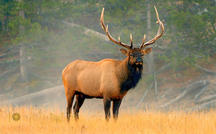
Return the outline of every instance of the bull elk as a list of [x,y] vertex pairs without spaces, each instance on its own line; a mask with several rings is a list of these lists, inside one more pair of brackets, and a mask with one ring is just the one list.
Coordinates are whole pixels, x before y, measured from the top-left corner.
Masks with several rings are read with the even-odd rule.
[[62,72],[62,78],[65,90],[66,97],[67,103],[67,119],[69,122],[70,118],[71,108],[74,100],[74,96],[76,96],[73,108],[75,121],[79,118],[79,111],[83,103],[86,98],[101,98],[103,99],[105,115],[106,120],[109,120],[110,116],[110,112],[111,100],[113,103],[113,115],[114,119],[117,119],[120,105],[123,98],[127,93],[130,89],[135,87],[141,78],[143,67],[143,56],[149,54],[152,50],[152,48],[145,48],[152,44],[163,35],[164,31],[164,26],[159,17],[156,7],[154,7],[156,14],[157,20],[157,24],[159,24],[158,32],[154,38],[146,42],[145,41],[146,38],[145,33],[140,47],[133,47],[133,39],[130,33],[130,46],[120,41],[120,38],[117,40],[111,36],[108,30],[108,26],[109,25],[105,26],[104,21],[104,7],[102,10],[100,20],[101,25],[107,36],[112,42],[127,49],[120,48],[120,50],[126,57],[124,60],[106,59],[97,62],[81,60],[76,60],[67,65]]

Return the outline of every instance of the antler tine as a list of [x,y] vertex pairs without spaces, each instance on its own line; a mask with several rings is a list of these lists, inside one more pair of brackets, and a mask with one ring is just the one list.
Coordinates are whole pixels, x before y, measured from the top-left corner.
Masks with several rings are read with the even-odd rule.
[[130,48],[133,48],[133,38],[131,33],[130,36],[130,41],[131,45]]
[[140,46],[140,49],[142,49],[144,45],[146,39],[146,35],[144,34],[142,42]]
[[118,38],[118,39],[120,43],[120,35]]
[[104,8],[103,8],[101,13],[101,17],[100,20],[102,28],[105,32],[109,39],[116,44],[117,44],[124,47],[128,49],[131,49],[130,46],[127,45],[121,42],[120,40],[118,41],[110,35],[109,31],[108,30],[108,24],[107,27],[105,26],[104,21]]
[[157,40],[163,35],[164,31],[164,25],[161,21],[159,17],[159,15],[156,7],[154,5],[154,7],[156,14],[157,22],[155,23],[159,24],[159,26],[156,36],[152,39],[145,43],[144,44],[142,43],[140,48],[145,48],[145,47],[154,43],[155,43],[156,39]]

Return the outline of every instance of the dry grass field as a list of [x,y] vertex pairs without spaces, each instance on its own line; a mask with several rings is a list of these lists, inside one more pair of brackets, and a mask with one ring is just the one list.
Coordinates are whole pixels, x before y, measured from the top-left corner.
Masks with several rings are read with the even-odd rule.
[[[115,121],[111,119],[109,122],[105,121],[103,113],[91,113],[81,112],[80,116],[80,120],[76,122],[72,118],[70,123],[67,123],[64,113],[57,109],[56,110],[36,108],[30,107],[19,107],[15,108],[9,107],[2,107],[0,110],[0,134],[216,134],[216,111],[212,111],[204,113],[196,113],[174,112],[170,112],[166,113],[149,111],[147,112],[133,111],[135,112],[128,112],[120,111],[119,120]],[[13,113],[20,113],[20,118],[17,122],[12,117]]]

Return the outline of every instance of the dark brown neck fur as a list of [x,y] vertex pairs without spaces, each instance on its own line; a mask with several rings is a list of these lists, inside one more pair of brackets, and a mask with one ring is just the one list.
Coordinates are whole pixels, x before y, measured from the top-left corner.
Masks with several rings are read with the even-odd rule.
[[129,57],[126,58],[128,59],[126,59],[122,62],[126,62],[125,65],[128,71],[124,73],[128,73],[127,77],[121,84],[120,89],[121,87],[120,91],[121,93],[125,93],[126,92],[132,88],[134,88],[137,84],[141,78],[142,74],[143,66],[141,65],[138,66],[134,64],[133,65],[129,64]]

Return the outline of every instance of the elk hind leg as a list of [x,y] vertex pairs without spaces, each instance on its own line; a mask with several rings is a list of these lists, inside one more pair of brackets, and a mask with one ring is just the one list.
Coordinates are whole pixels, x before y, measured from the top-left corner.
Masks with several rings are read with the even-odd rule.
[[74,116],[75,120],[79,119],[79,111],[85,99],[84,95],[80,94],[77,94],[76,96],[76,100],[73,108],[74,114]]
[[66,108],[67,112],[67,119],[68,123],[70,120],[71,108],[72,106],[75,93],[75,91],[73,91],[71,92],[67,94],[66,93],[67,103],[67,110]]

